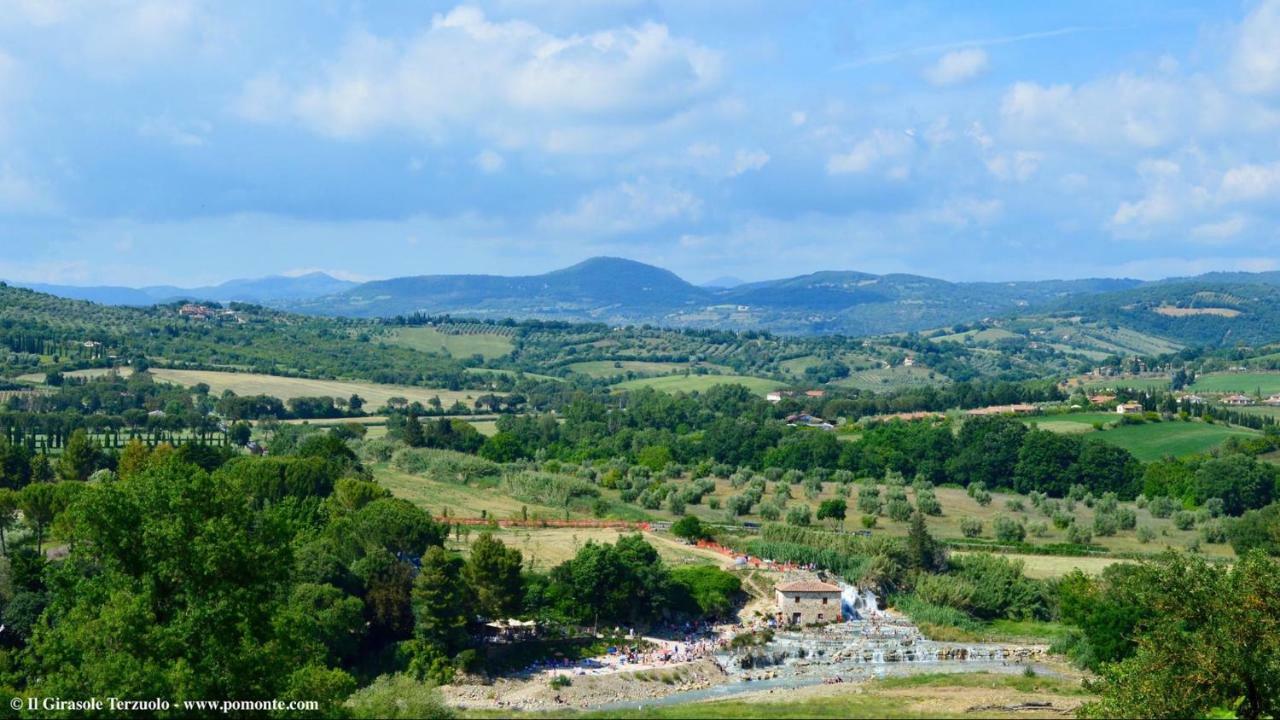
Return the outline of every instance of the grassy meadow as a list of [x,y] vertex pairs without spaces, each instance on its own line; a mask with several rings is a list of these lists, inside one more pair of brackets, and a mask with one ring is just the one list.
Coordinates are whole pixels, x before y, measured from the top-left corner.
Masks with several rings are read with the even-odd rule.
[[706,363],[686,363],[624,360],[604,360],[572,363],[566,366],[571,371],[594,378],[605,378],[623,375],[629,372],[650,375],[669,375],[700,367],[716,373],[731,374],[732,370],[725,366]]
[[250,373],[152,368],[151,373],[159,380],[191,387],[199,383],[209,384],[212,394],[217,395],[228,389],[239,395],[267,394],[286,400],[291,398],[320,396],[345,397],[356,394],[364,398],[369,409],[375,409],[385,404],[391,397],[401,397],[426,404],[433,397],[438,397],[446,408],[458,400],[470,408],[481,391],[461,391],[361,382],[296,378]]
[[1280,393],[1280,372],[1224,372],[1204,374],[1197,377],[1191,388],[1197,392],[1214,393],[1237,393],[1252,394],[1259,391],[1264,397],[1274,394]]
[[744,385],[753,392],[762,396],[784,385],[774,380],[737,375],[685,375],[681,374],[630,380],[612,385],[616,389],[634,389],[644,387],[649,387],[668,393],[705,391],[717,385],[732,384]]
[[[1235,436],[1246,437],[1257,435],[1257,431],[1247,428],[1216,423],[1206,423],[1198,420],[1150,422],[1133,425],[1111,425],[1121,418],[1115,413],[1087,412],[1031,418],[1026,420],[1042,429],[1061,433],[1088,434],[1126,449],[1145,462],[1170,456],[1179,457],[1206,452],[1222,444],[1227,438]],[[1097,422],[1106,426],[1101,430],[1094,429]]]
[[448,332],[443,332],[433,327],[412,327],[396,329],[388,338],[395,344],[415,350],[437,354],[446,354],[456,358],[466,358],[476,355],[482,355],[487,361],[508,355],[514,347],[512,341],[506,335],[495,332],[479,331],[472,334]]

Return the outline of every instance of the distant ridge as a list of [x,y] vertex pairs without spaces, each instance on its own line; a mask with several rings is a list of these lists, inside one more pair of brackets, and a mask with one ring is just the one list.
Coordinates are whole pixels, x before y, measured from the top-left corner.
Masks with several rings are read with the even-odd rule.
[[358,285],[354,282],[339,280],[321,271],[295,276],[269,276],[264,278],[231,280],[215,286],[184,288],[172,286],[152,286],[141,288],[110,286],[77,286],[14,282],[8,284],[71,299],[85,300],[105,305],[146,306],[180,300],[198,300],[228,302],[234,301],[267,304],[308,299],[342,292]]
[[233,281],[206,288],[151,287],[147,288],[24,285],[47,293],[106,304],[144,305],[181,299],[240,300],[308,314],[359,317],[386,317],[416,313],[447,314],[484,319],[531,318],[704,329],[761,330],[791,334],[877,335],[935,329],[990,319],[1029,317],[1048,313],[1095,318],[1185,343],[1214,345],[1248,338],[1256,341],[1280,334],[1280,273],[1218,273],[1150,282],[1121,278],[993,282],[954,282],[911,274],[879,275],[855,271],[824,271],[775,280],[734,284],[730,287],[693,285],[666,269],[623,258],[598,256],[563,269],[535,275],[421,275],[358,283],[339,280],[323,273]]

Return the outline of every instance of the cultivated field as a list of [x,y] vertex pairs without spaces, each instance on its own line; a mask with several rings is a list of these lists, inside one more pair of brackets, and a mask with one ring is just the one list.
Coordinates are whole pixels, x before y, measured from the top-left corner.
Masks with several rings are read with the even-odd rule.
[[657,390],[670,393],[683,392],[705,391],[717,385],[734,384],[744,385],[756,394],[763,395],[784,385],[776,381],[760,378],[737,375],[674,375],[652,378],[644,378],[625,381],[611,386],[616,389],[634,389],[644,387],[651,387]]
[[389,337],[390,342],[419,351],[440,354],[445,354],[458,358],[466,358],[477,354],[482,356],[487,360],[504,356],[511,352],[513,345],[510,339],[503,334],[492,332],[482,326],[481,329],[473,331],[443,332],[433,327],[417,327],[396,329]]
[[731,369],[725,366],[703,363],[684,363],[622,360],[618,361],[605,360],[573,363],[566,366],[570,371],[596,378],[613,377],[630,372],[649,375],[668,375],[695,368],[703,368],[715,373],[732,373]]
[[927,368],[897,366],[889,368],[879,368],[854,372],[848,377],[831,384],[878,392],[889,392],[896,389],[932,385],[943,385],[949,382],[948,378]]
[[[1179,457],[1205,452],[1223,443],[1228,437],[1237,436],[1247,437],[1257,435],[1256,431],[1246,428],[1218,423],[1211,424],[1198,421],[1167,421],[1109,427],[1120,419],[1118,414],[1092,412],[1047,416],[1043,418],[1028,418],[1027,423],[1033,423],[1041,429],[1062,433],[1079,434],[1089,433],[1105,441],[1127,449],[1144,462],[1171,456]],[[1093,426],[1096,422],[1108,426],[1099,432]]]
[[[488,530],[510,547],[518,548],[523,554],[526,568],[545,571],[573,557],[586,542],[614,543],[621,537],[636,531],[608,528],[485,528],[472,527],[472,539],[483,530]],[[644,532],[644,538],[656,549],[666,562],[674,565],[701,564],[732,565],[731,557],[685,544],[667,535]],[[450,545],[464,551],[470,547],[468,543],[455,540]]]
[[[1077,569],[1091,575],[1097,575],[1111,565],[1121,562],[1132,562],[1124,559],[1105,557],[1079,557],[1023,554],[1010,553],[1001,555],[1008,559],[1022,562],[1026,576],[1039,579],[1061,577]],[[966,555],[966,551],[957,551],[954,555]]]
[[1140,460],[1145,462],[1170,456],[1179,457],[1205,452],[1222,444],[1228,437],[1237,436],[1245,437],[1256,436],[1257,432],[1246,428],[1198,422],[1185,422],[1174,421],[1139,425],[1126,425],[1104,431],[1099,437],[1107,441],[1129,450]]
[[1198,392],[1219,393],[1242,393],[1251,394],[1259,391],[1264,397],[1273,394],[1280,393],[1280,372],[1222,372],[1198,376],[1190,388]]
[[454,391],[413,386],[405,386],[360,382],[281,377],[263,374],[192,370],[152,369],[151,373],[159,380],[191,387],[202,382],[209,385],[213,394],[217,395],[228,389],[239,395],[265,394],[286,400],[295,397],[348,397],[355,393],[364,399],[370,410],[383,406],[391,397],[401,397],[426,404],[433,397],[438,397],[446,408],[458,400],[469,407],[473,406],[475,398],[482,393],[478,391]]

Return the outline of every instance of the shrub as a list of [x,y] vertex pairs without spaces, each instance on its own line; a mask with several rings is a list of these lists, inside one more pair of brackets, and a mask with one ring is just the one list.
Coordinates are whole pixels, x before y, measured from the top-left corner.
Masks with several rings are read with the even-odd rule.
[[1208,511],[1211,517],[1220,517],[1224,514],[1225,506],[1225,502],[1222,498],[1215,497],[1206,499],[1203,507]]
[[773,502],[766,501],[761,503],[757,508],[757,512],[762,519],[773,522],[778,520],[781,516],[781,507]]
[[711,535],[710,530],[696,516],[686,515],[673,523],[671,527],[672,534],[683,539],[694,541],[709,538]]
[[917,597],[930,604],[958,609],[966,612],[971,608],[976,589],[973,583],[966,579],[958,576],[921,573],[918,577],[914,590]]
[[999,516],[994,520],[993,527],[996,539],[1002,542],[1022,542],[1025,538],[1026,534],[1026,530],[1023,524],[1015,519],[1004,516]]
[[808,527],[811,523],[811,512],[808,506],[802,505],[791,508],[787,513],[787,523],[794,526],[801,527]]
[[1052,522],[1055,527],[1059,529],[1065,529],[1073,523],[1074,517],[1068,513],[1062,512],[1057,512],[1052,517]]
[[1067,538],[1070,543],[1081,545],[1089,545],[1092,540],[1092,534],[1089,529],[1073,522],[1067,530]]
[[1151,499],[1148,505],[1148,509],[1153,517],[1162,519],[1170,517],[1178,508],[1178,503],[1171,498],[1161,496]]
[[501,474],[501,467],[495,463],[473,455],[443,449],[405,448],[394,453],[391,462],[394,467],[403,472],[446,482],[470,485],[490,483],[497,480]]
[[565,675],[555,675],[549,682],[550,688],[554,690],[560,690],[568,687],[572,685],[572,682],[571,678]]
[[920,491],[917,492],[916,505],[919,510],[926,515],[935,516],[942,516],[942,506],[936,496],[932,492]]
[[975,481],[969,485],[966,489],[967,494],[972,498],[975,498],[977,493],[986,490],[986,486],[984,482],[980,481]]
[[1028,532],[1033,536],[1039,538],[1047,537],[1049,533],[1049,528],[1048,524],[1042,521],[1039,521],[1028,524]]
[[909,519],[912,513],[911,505],[904,499],[895,499],[886,504],[886,513],[889,518],[896,521],[903,522]]
[[870,529],[875,528],[878,520],[878,515],[862,515],[860,520],[863,528]]
[[859,489],[857,507],[860,512],[868,514],[878,514],[881,510],[881,503],[879,495],[879,489],[875,487],[863,487]]
[[1113,514],[1117,521],[1120,530],[1132,530],[1136,527],[1137,519],[1136,511],[1131,508],[1125,507],[1119,507]]
[[1187,511],[1177,511],[1172,517],[1173,525],[1180,530],[1191,530],[1195,525],[1195,515]]
[[1021,499],[1010,499],[1006,501],[1006,508],[1011,512],[1016,512],[1020,513],[1025,512],[1026,508],[1025,505]]
[[1099,537],[1113,536],[1117,531],[1120,524],[1113,514],[1109,513],[1101,512],[1095,515],[1093,523],[1093,532]]
[[1155,539],[1156,535],[1155,531],[1150,526],[1144,525],[1137,528],[1136,536],[1138,541],[1143,544],[1146,544]]
[[368,686],[358,690],[349,697],[345,704],[354,718],[451,718],[455,714],[444,702],[439,692],[433,685],[422,682],[407,674],[398,674],[393,676],[384,675],[377,678]]
[[981,520],[971,517],[964,517],[960,519],[960,528],[963,535],[969,538],[975,538],[981,536],[983,528],[983,524]]
[[1227,540],[1227,534],[1225,525],[1220,519],[1213,519],[1203,523],[1200,527],[1200,537],[1205,543],[1216,544],[1224,544]]
[[992,501],[992,497],[991,493],[985,490],[980,490],[979,492],[975,493],[973,497],[978,504],[985,507],[989,505]]

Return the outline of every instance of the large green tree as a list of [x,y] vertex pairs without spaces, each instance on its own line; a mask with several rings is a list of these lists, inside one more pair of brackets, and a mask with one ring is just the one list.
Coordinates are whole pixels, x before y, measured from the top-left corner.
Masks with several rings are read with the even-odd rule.
[[1135,652],[1128,658],[1103,667],[1099,689],[1102,698],[1081,708],[1087,717],[1202,717],[1218,708],[1232,711],[1242,718],[1274,717],[1280,710],[1280,566],[1260,552],[1252,552],[1231,567],[1211,565],[1199,558],[1172,554],[1143,568],[1139,601],[1149,613],[1137,626]]
[[512,617],[522,605],[522,588],[521,567],[523,558],[519,550],[507,546],[488,532],[484,532],[472,543],[469,556],[462,570],[462,577],[474,596],[476,614],[493,619]]

